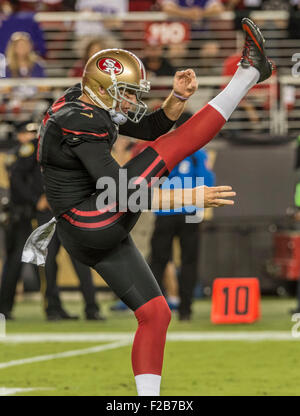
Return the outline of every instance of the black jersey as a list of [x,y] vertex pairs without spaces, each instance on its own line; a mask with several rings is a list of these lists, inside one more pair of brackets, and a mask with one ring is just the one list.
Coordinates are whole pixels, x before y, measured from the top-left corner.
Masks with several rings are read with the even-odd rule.
[[[112,121],[108,112],[94,105],[88,104],[78,99],[82,93],[80,84],[67,90],[65,94],[52,105],[44,118],[40,131],[38,153],[38,159],[42,167],[47,198],[55,216],[59,216],[69,209],[79,204],[96,192],[96,181],[103,176],[109,176],[117,179],[120,167],[111,155],[111,149],[118,136],[118,127]],[[144,117],[138,125],[129,120],[119,128],[120,133],[128,136],[145,140],[154,140],[161,135],[166,133],[173,126],[174,122],[168,119],[162,108]]]

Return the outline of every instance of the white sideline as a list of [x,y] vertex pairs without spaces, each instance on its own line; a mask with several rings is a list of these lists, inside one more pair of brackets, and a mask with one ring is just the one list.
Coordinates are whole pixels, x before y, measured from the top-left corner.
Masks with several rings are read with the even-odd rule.
[[[132,342],[134,335],[134,333],[129,332],[115,333],[98,333],[93,333],[28,333],[8,334],[3,338],[0,339],[0,343],[12,343],[17,344],[22,343],[65,342],[111,342],[115,341]],[[171,332],[167,334],[167,340],[170,341],[268,341],[288,341],[299,340],[299,338],[293,337],[291,331],[243,331],[245,332],[237,331],[226,332],[216,331],[214,332]]]
[[7,396],[14,395],[18,393],[28,392],[32,391],[41,390],[54,390],[51,388],[12,388],[0,387],[0,396]]
[[52,360],[54,359],[71,357],[90,354],[113,349],[118,348],[122,346],[128,345],[130,343],[127,341],[121,341],[103,345],[97,346],[89,348],[82,349],[62,352],[60,353],[45,355],[16,360],[8,361],[10,362],[0,363],[0,369],[4,369],[10,367],[26,364]]
[[[10,367],[62,358],[72,357],[94,353],[126,346],[131,344],[134,334],[132,333],[89,333],[85,334],[79,333],[62,334],[54,333],[42,333],[38,334],[25,334],[9,335],[2,339],[0,343],[13,343],[17,344],[43,342],[85,342],[116,341],[108,344],[81,349],[21,359],[0,363],[0,370]],[[291,332],[279,331],[262,331],[258,332],[190,332],[176,332],[168,334],[167,341],[259,341],[294,341],[300,339],[292,336]]]

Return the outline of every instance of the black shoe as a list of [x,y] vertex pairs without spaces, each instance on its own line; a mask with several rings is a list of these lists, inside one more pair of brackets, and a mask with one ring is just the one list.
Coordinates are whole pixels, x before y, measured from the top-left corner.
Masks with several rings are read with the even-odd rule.
[[78,320],[79,318],[79,316],[75,315],[71,315],[64,310],[62,309],[63,310],[54,311],[47,314],[47,320],[50,321],[69,320]]
[[263,81],[270,77],[272,73],[273,65],[268,59],[265,54],[264,46],[265,40],[258,27],[248,18],[242,18],[242,28],[246,35],[245,40],[245,45],[242,54],[242,58],[240,64],[243,68],[247,68],[251,66],[257,69],[260,73],[260,77],[258,83]]
[[99,312],[95,312],[93,313],[87,313],[86,316],[86,320],[105,321],[107,318],[100,313]]

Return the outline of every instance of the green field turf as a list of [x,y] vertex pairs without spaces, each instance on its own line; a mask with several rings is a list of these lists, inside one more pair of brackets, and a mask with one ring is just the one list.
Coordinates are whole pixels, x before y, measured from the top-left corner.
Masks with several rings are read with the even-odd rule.
[[[300,395],[299,351],[300,339],[287,341],[270,340],[266,341],[195,341],[171,340],[167,342],[166,349],[161,394],[174,396],[201,395]],[[136,395],[130,360],[131,342],[110,349],[97,352],[90,352],[90,348],[108,346],[116,342],[105,338],[101,341],[81,342],[44,342],[0,343],[0,393],[2,388],[21,388],[34,390],[15,394],[20,395],[100,396]],[[110,301],[103,302],[104,313],[109,317],[106,322],[88,322],[84,320],[73,322],[46,322],[41,311],[40,303],[36,301],[24,301],[18,303],[15,310],[16,321],[7,323],[7,335],[28,334],[40,335],[52,333],[64,335],[81,334],[100,334],[133,333],[136,328],[136,322],[132,313],[114,313],[109,311]],[[190,322],[179,322],[175,313],[170,326],[169,334],[187,333],[200,334],[204,332],[212,334],[235,333],[252,333],[270,331],[290,333],[293,323],[287,311],[296,304],[294,300],[267,298],[262,301],[262,317],[259,322],[249,325],[214,325],[210,323],[210,300],[196,301],[194,307],[194,319]],[[52,359],[45,359],[44,361],[13,365],[5,369],[2,365],[17,360],[46,356],[51,355]],[[82,306],[81,301],[67,301],[66,305],[69,311],[80,314]],[[90,353],[53,359],[52,355],[89,349]]]

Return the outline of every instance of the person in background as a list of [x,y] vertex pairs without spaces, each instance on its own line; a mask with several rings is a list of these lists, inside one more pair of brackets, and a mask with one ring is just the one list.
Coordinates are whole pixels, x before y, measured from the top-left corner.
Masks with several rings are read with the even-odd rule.
[[18,1],[15,0],[11,1],[5,1],[2,5],[2,10],[3,14],[0,17],[0,40],[1,38],[0,47],[0,53],[5,53],[6,48],[9,41],[14,32],[25,32],[29,34],[33,44],[33,50],[37,52],[40,56],[44,57],[46,54],[46,46],[43,32],[38,22],[35,21],[34,17],[34,13],[30,12],[18,12]]
[[[198,215],[199,210],[187,210],[185,208],[175,211],[165,211],[161,210],[156,212],[156,217],[155,226],[151,241],[151,246],[150,267],[163,292],[165,291],[162,279],[167,265],[172,256],[173,240],[175,236],[179,237],[181,252],[181,264],[180,271],[178,275],[179,295],[180,300],[179,307],[179,320],[183,321],[187,321],[191,319],[192,312],[191,308],[197,279],[197,269],[199,250],[199,222],[186,222],[186,215]],[[181,188],[183,187],[185,178],[191,178],[194,187],[197,178],[204,178],[204,184],[207,186],[213,186],[215,180],[213,172],[206,167],[207,157],[205,150],[201,149],[196,152],[179,163],[171,172],[168,177],[171,180],[175,178],[180,179]],[[192,114],[184,112],[175,125],[178,127],[190,118]],[[162,188],[169,187],[166,181]]]
[[220,0],[160,0],[161,7],[163,12],[167,13],[169,16],[193,21],[198,22],[206,18],[218,16],[220,14],[225,10]]
[[143,61],[145,68],[147,72],[147,76],[150,78],[158,76],[173,76],[176,72],[174,68],[168,59],[164,57],[164,50],[162,45],[155,43],[150,43],[145,46],[144,52],[144,56]]
[[128,12],[128,0],[76,0],[75,10],[81,12],[94,12],[106,15],[105,21],[88,21],[82,20],[75,23],[75,31],[78,38],[91,37],[91,36],[100,38],[106,40],[110,47],[119,47],[118,42],[121,42],[113,35],[113,30],[122,28],[122,23],[120,19],[118,19],[118,15]]
[[288,27],[289,37],[293,39],[300,39],[300,0],[290,0],[290,11]]
[[[172,18],[181,21],[183,20],[188,22],[191,27],[191,32],[190,36],[192,40],[196,40],[203,39],[204,31],[208,31],[210,24],[209,19],[219,16],[224,10],[224,8],[220,0],[158,0],[162,11]],[[183,58],[188,57],[190,53],[198,53],[198,48],[194,50],[193,42],[181,42],[183,43],[169,45],[168,56],[171,61],[174,65],[178,65],[177,61],[178,57]]]
[[37,124],[25,122],[18,125],[17,134],[18,145],[16,146],[14,154],[9,155],[10,162],[7,165],[9,177],[10,190],[9,216],[5,226],[5,236],[6,258],[2,271],[0,295],[0,312],[8,319],[13,319],[12,314],[17,283],[21,276],[22,264],[21,259],[23,247],[32,230],[31,222],[34,217],[36,207],[40,202],[39,194],[33,185],[34,181],[29,161],[31,156],[34,155],[35,149],[33,142],[36,136]]
[[71,77],[82,77],[83,73],[83,70],[89,58],[95,54],[96,53],[105,48],[104,42],[101,39],[95,38],[89,40],[85,48],[84,49],[84,53],[82,59],[81,59],[75,63],[74,67],[70,70],[68,75]]
[[[30,35],[26,32],[16,32],[11,36],[6,49],[6,63],[5,74],[7,78],[26,78],[35,77],[39,78],[45,75],[43,62],[33,49],[33,43]],[[1,112],[13,117],[17,122],[25,121],[29,118],[39,119],[39,114],[45,110],[44,109],[47,104],[46,100],[37,96],[40,88],[33,85],[24,85],[21,81],[18,86],[1,88],[2,100]]]
[[44,66],[41,58],[37,55],[33,49],[33,45],[32,40],[30,36],[27,32],[16,32],[12,34],[6,49],[6,61],[7,59],[6,77],[11,78],[19,78],[40,77],[44,77]]

